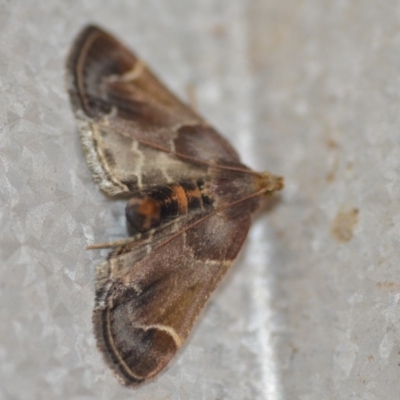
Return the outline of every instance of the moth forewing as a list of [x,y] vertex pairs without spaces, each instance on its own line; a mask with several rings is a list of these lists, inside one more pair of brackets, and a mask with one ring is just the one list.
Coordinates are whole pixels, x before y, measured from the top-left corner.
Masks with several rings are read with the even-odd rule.
[[88,26],[78,35],[68,57],[67,66],[68,90],[88,163],[95,181],[110,195],[123,194],[130,195],[126,211],[128,221],[136,234],[125,241],[91,246],[92,248],[113,247],[106,261],[96,268],[96,301],[93,317],[95,336],[106,361],[122,383],[129,386],[135,386],[159,373],[167,364],[184,342],[207,299],[236,257],[248,232],[252,213],[256,210],[262,195],[282,189],[284,180],[268,173],[260,174],[243,165],[232,146],[201,118],[168,91],[141,61],[112,36],[95,26]]

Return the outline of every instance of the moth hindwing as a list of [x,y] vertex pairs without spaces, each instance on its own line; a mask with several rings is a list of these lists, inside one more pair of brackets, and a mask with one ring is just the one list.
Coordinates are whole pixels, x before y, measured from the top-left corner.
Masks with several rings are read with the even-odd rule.
[[169,92],[141,61],[112,36],[95,26],[88,26],[76,38],[67,60],[67,85],[88,165],[96,182],[109,195],[129,195],[126,214],[133,236],[123,241],[91,247],[111,247],[112,251],[105,262],[96,268],[96,297],[93,319],[95,336],[106,361],[122,383],[133,387],[158,374],[167,364],[184,342],[207,299],[235,259],[248,232],[251,216],[263,196],[283,188],[283,179],[267,173],[257,173],[244,166],[232,146],[198,115]]

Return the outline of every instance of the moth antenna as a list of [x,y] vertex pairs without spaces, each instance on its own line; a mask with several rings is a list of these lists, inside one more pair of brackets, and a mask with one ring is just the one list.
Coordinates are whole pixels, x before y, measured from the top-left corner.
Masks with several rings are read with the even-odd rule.
[[99,243],[86,246],[85,250],[94,250],[110,248],[115,248],[126,244],[130,242],[133,242],[137,240],[137,239],[136,235],[135,237],[131,237],[126,239],[124,239],[117,241],[105,243]]
[[[178,157],[179,159],[188,161],[194,164],[202,165],[214,168],[219,169],[230,171],[238,172],[259,177],[263,177],[263,174],[247,168],[243,166],[225,165],[219,164],[196,158],[186,154],[172,150],[149,141],[143,139],[138,136],[134,136],[134,139],[139,143],[150,148]],[[98,124],[104,128],[108,128],[105,122]],[[123,129],[118,129],[122,134]]]
[[[261,176],[260,185],[260,189],[253,193],[217,209],[201,218],[185,228],[185,229],[179,232],[158,245],[162,246],[182,233],[215,214],[219,213],[242,202],[267,193],[271,194],[282,189],[284,185],[284,181],[282,177],[273,175],[267,172],[260,175]],[[124,239],[118,241],[94,244],[87,246],[85,250],[95,250],[119,247],[136,241],[141,235],[137,235],[132,237]]]

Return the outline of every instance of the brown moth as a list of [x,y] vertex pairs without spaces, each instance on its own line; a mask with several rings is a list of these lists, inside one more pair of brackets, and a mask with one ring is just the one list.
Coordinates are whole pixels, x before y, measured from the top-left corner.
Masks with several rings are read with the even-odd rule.
[[91,248],[113,248],[107,260],[96,268],[96,297],[93,319],[95,336],[106,361],[122,383],[129,386],[135,386],[159,373],[183,344],[206,301],[236,257],[246,237],[253,214],[263,197],[283,187],[283,179],[268,173],[257,173],[241,163],[235,150],[203,119],[169,92],[140,60],[112,36],[95,26],[88,26],[78,35],[68,56],[67,67],[68,90],[88,164],[94,179],[103,191],[112,196],[127,195],[126,217],[133,234],[130,238],[118,242],[91,246]]

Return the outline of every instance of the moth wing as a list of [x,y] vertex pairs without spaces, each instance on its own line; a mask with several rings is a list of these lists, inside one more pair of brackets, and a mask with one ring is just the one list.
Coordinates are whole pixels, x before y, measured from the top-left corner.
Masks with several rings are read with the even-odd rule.
[[150,185],[162,185],[180,179],[195,179],[204,176],[207,167],[211,164],[241,165],[237,154],[230,144],[193,111],[174,96],[138,58],[112,36],[95,26],[89,26],[82,31],[75,41],[67,61],[67,85],[89,166],[95,179],[108,194],[131,193]]
[[[240,210],[232,208],[197,221],[189,229],[181,228],[178,234],[173,234],[166,240],[159,239],[155,233],[155,246],[147,255],[140,259],[137,255],[143,250],[142,246],[126,252],[120,249],[107,262],[97,269],[97,304],[94,311],[94,328],[98,343],[108,363],[123,384],[133,386],[156,375],[167,364],[184,342],[207,299],[236,257],[247,234],[250,222],[250,213],[254,205],[250,200],[242,203]],[[161,234],[165,237],[166,231]]]

